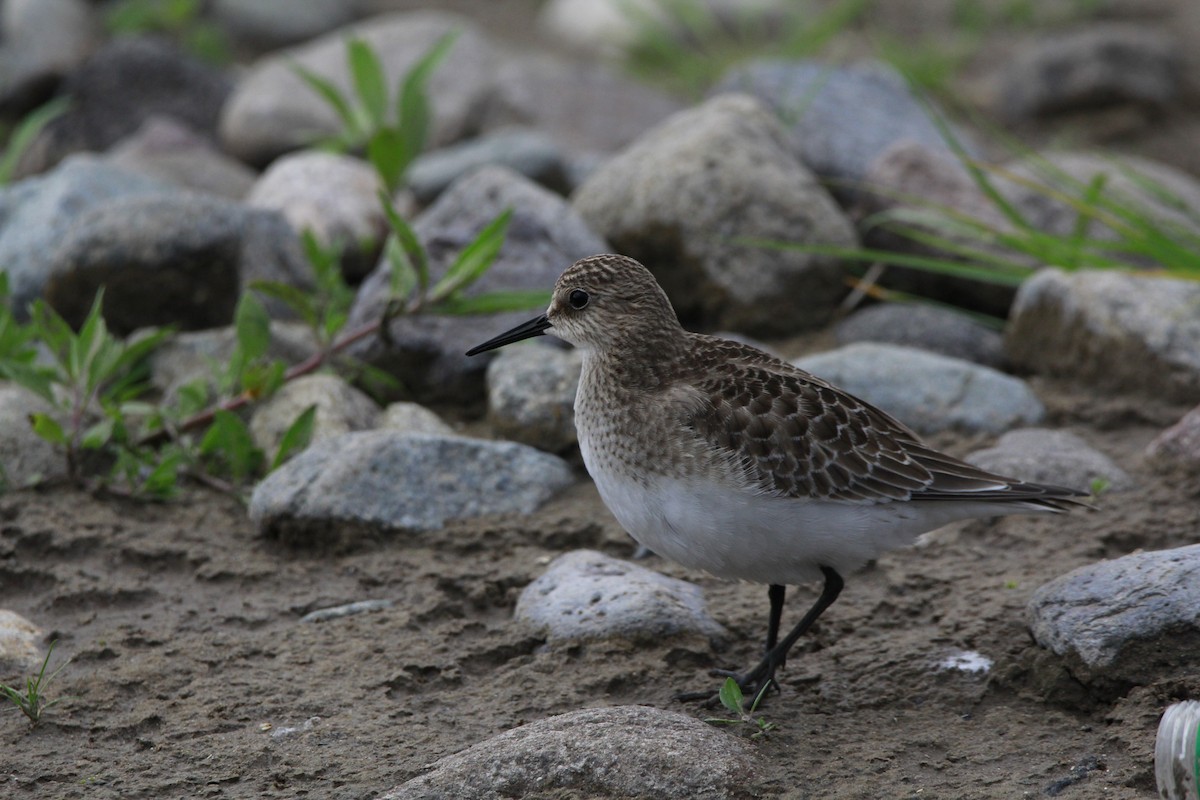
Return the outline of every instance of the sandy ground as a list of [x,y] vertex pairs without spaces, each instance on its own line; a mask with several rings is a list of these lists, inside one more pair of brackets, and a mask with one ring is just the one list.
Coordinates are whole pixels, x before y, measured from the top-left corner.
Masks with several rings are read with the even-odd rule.
[[[14,709],[0,710],[0,798],[373,797],[415,775],[435,760],[521,723],[580,708],[633,703],[709,715],[671,700],[676,691],[717,685],[708,668],[749,666],[759,654],[767,607],[764,587],[729,583],[652,558],[645,565],[702,584],[715,617],[734,634],[723,652],[696,638],[634,643],[613,641],[550,651],[510,620],[516,596],[557,554],[584,546],[627,558],[634,549],[585,479],[531,518],[474,520],[431,535],[381,537],[355,553],[288,552],[259,538],[238,501],[199,489],[162,506],[130,504],[63,490],[0,495],[0,604],[37,622],[72,661],[52,686],[51,697],[68,697],[33,728]],[[1050,425],[1075,432],[1122,463],[1140,483],[1136,491],[1103,497],[1100,510],[1061,517],[977,521],[940,531],[922,546],[892,553],[848,581],[842,597],[796,650],[765,713],[778,729],[755,745],[765,766],[748,783],[763,798],[1153,798],[1152,753],[1158,714],[1170,700],[1200,696],[1200,682],[1152,682],[1113,699],[1060,683],[1048,694],[1025,622],[1025,602],[1040,584],[1078,566],[1135,551],[1191,544],[1200,532],[1200,484],[1192,477],[1154,474],[1139,459],[1146,442],[1186,411],[1131,397],[1099,398],[1092,389],[1033,381],[1051,411]],[[1196,109],[1181,109],[1108,144],[1169,159],[1196,172]],[[311,610],[374,597],[396,601],[388,610],[315,624],[298,622]],[[937,670],[935,664],[960,651],[978,651],[996,662],[986,675]],[[784,624],[791,624],[817,593],[813,586],[791,589]],[[961,456],[990,443],[988,439],[944,436],[934,442]],[[492,17],[532,3],[496,3]],[[462,1],[455,9],[492,8]],[[382,8],[413,3],[379,0]]]
[[[633,703],[708,714],[671,700],[676,691],[716,685],[707,668],[748,666],[758,654],[765,625],[764,587],[724,582],[651,557],[646,565],[703,585],[715,616],[734,633],[728,649],[715,653],[706,640],[612,641],[549,651],[510,619],[518,592],[558,553],[585,546],[628,558],[632,545],[585,480],[530,518],[480,520],[428,535],[384,537],[351,553],[288,552],[259,538],[236,500],[198,490],[167,506],[103,502],[71,491],[21,492],[0,497],[0,604],[37,621],[73,660],[53,686],[52,696],[69,696],[35,729],[12,709],[0,714],[3,796],[12,798],[371,797],[419,773],[431,762],[512,726],[578,708]],[[1098,512],[974,522],[943,530],[922,546],[895,552],[849,580],[844,595],[794,653],[765,715],[779,728],[757,746],[767,766],[749,785],[764,797],[863,798],[1011,798],[1060,792],[1062,797],[1153,798],[1152,752],[1158,712],[1170,699],[1200,695],[1200,675],[1193,685],[1150,683],[1119,698],[1084,698],[1082,692],[1043,693],[1024,616],[1025,602],[1040,584],[1075,567],[1132,551],[1190,544],[1200,529],[1196,481],[1147,471],[1138,454],[1147,441],[1185,409],[1096,397],[1040,382],[1055,425],[1073,431],[1127,465],[1141,485],[1137,491],[1105,496]],[[389,610],[314,624],[298,620],[314,609],[375,597],[397,601]],[[962,650],[978,651],[996,662],[987,676],[937,670],[934,664]],[[811,602],[816,586],[792,589],[785,624]],[[988,442],[945,435],[936,442],[961,455]]]

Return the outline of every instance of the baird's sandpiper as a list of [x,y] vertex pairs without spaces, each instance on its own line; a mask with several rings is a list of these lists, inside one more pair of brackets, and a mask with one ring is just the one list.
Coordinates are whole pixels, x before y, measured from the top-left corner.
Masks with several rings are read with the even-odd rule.
[[[1085,495],[1067,488],[1030,483],[989,473],[923,444],[914,432],[881,410],[788,363],[741,343],[685,331],[653,275],[636,260],[605,254],[577,261],[559,277],[547,312],[468,351],[468,356],[549,332],[582,350],[583,366],[575,406],[579,445],[587,468],[609,510],[639,543],[681,564],[723,577],[768,584],[770,605],[765,657],[747,673],[733,676],[751,697],[771,683],[791,647],[838,597],[846,573],[949,522],[975,517],[1065,511]],[[820,578],[825,582],[818,600],[786,637],[778,638],[786,586]]]

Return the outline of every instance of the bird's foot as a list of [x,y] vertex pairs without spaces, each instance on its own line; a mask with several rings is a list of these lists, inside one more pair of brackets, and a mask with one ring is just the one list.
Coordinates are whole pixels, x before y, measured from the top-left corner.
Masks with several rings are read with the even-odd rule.
[[[760,704],[767,694],[768,688],[772,687],[779,692],[779,686],[774,677],[774,669],[765,669],[761,665],[744,674],[729,670],[716,669],[710,670],[710,674],[717,677],[732,678],[741,690],[745,710]],[[680,702],[700,702],[704,708],[715,708],[722,704],[719,689],[716,693],[710,691],[680,692],[673,697]]]

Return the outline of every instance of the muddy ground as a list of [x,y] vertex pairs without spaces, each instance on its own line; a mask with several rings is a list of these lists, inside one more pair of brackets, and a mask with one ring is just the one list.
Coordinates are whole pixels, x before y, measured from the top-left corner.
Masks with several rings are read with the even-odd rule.
[[[353,553],[336,555],[286,551],[259,538],[238,501],[199,489],[168,505],[134,505],[63,490],[13,493],[0,498],[0,604],[40,623],[71,662],[53,685],[52,696],[68,696],[35,729],[12,709],[0,714],[3,796],[14,798],[371,797],[419,773],[436,759],[521,723],[583,707],[634,703],[707,714],[672,700],[674,692],[716,684],[707,668],[749,666],[759,653],[767,604],[763,587],[721,581],[651,557],[646,565],[703,585],[713,613],[734,635],[721,652],[700,639],[601,643],[549,651],[510,620],[517,594],[558,553],[582,546],[629,558],[633,547],[585,480],[531,517],[461,523],[437,534],[385,537]],[[1153,798],[1152,754],[1157,717],[1166,701],[1200,693],[1200,685],[1150,684],[1115,700],[1086,700],[1075,692],[1043,697],[1023,610],[1031,593],[1046,580],[1100,558],[1194,542],[1200,529],[1200,496],[1194,479],[1148,471],[1138,454],[1155,433],[1186,410],[1128,398],[1096,399],[1086,391],[1034,381],[1052,409],[1052,424],[1078,434],[1128,467],[1140,488],[1102,498],[1099,510],[1062,517],[978,521],[943,529],[922,546],[896,552],[848,580],[846,593],[794,653],[765,714],[779,728],[757,746],[767,766],[747,782],[761,796],[832,798],[1013,798],[1061,791],[1060,797]],[[376,597],[397,601],[387,610],[315,624],[298,621],[311,610]],[[960,650],[977,651],[996,661],[988,676],[936,670],[933,664]],[[792,590],[786,614],[793,621],[817,591],[813,585]],[[988,442],[946,435],[936,442],[961,455]]]

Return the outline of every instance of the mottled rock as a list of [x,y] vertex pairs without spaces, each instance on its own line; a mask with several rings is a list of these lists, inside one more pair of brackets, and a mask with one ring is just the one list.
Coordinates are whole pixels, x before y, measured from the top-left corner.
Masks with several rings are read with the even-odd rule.
[[306,150],[279,158],[265,171],[246,196],[246,203],[252,207],[278,211],[296,231],[310,230],[324,247],[338,246],[343,255],[343,267],[349,276],[361,278],[373,267],[387,232],[387,224],[379,196],[384,187],[374,168],[362,159],[329,152]]
[[840,266],[835,259],[803,252],[737,243],[738,237],[855,246],[854,229],[813,176],[788,153],[786,132],[761,102],[744,95],[722,95],[667,120],[599,168],[575,193],[572,204],[582,217],[620,252],[640,260],[654,272],[682,317],[758,335],[782,334],[824,323],[845,291]]
[[969,432],[999,433],[1015,426],[1037,424],[1044,416],[1046,410],[1025,382],[985,366],[912,348],[874,343],[859,343],[799,359],[796,365],[871,403],[924,435],[954,428]]
[[576,550],[557,557],[543,574],[522,590],[515,609],[515,619],[552,643],[612,637],[647,640],[682,634],[694,634],[717,640],[725,638],[727,631],[708,614],[702,590],[697,585],[664,576],[649,569],[590,550]]
[[1158,435],[1147,447],[1145,453],[1150,462],[1161,467],[1171,467],[1176,466],[1200,472],[1200,405],[1187,413],[1175,424]]
[[404,433],[431,434],[450,436],[456,435],[456,431],[442,420],[436,413],[416,403],[408,402],[395,402],[388,405],[379,418],[378,428]]
[[582,356],[579,351],[534,343],[527,346],[507,348],[487,366],[488,419],[501,435],[551,452],[561,452],[575,444],[574,403],[582,365]]
[[948,309],[917,303],[884,303],[862,309],[838,324],[835,331],[838,343],[875,342],[914,347],[996,368],[1003,366],[1003,335],[978,323],[966,316]]
[[380,800],[425,800],[453,796],[492,800],[567,792],[574,796],[623,798],[652,797],[662,800],[721,800],[750,797],[749,786],[757,769],[754,753],[746,741],[687,715],[640,706],[582,709],[530,723],[493,737],[435,763],[432,770],[386,793]]
[[1047,268],[1024,282],[1018,292],[1006,332],[1006,351],[1012,363],[1037,372],[1070,377],[1098,386],[1133,392],[1146,392],[1181,402],[1194,401],[1200,394],[1200,299],[1200,282],[1137,275],[1109,270],[1083,270],[1072,273]]
[[256,445],[271,458],[275,454],[285,433],[300,415],[310,406],[317,406],[311,440],[314,443],[352,431],[368,430],[376,425],[381,410],[372,399],[337,376],[330,374],[314,374],[299,378],[284,385],[275,395],[255,408],[250,420],[249,428]]
[[1038,588],[1026,608],[1030,627],[1037,643],[1062,658],[1073,678],[1095,689],[1116,691],[1161,680],[1194,675],[1195,655],[1200,644],[1200,544],[1172,549],[1134,554],[1078,568]]
[[22,162],[23,169],[36,172],[56,163],[68,154],[80,151],[105,150],[133,133],[153,116],[167,115],[180,120],[195,130],[210,136],[215,134],[219,114],[232,88],[232,81],[223,71],[186,53],[168,41],[156,38],[118,37],[106,44],[69,76],[63,88],[72,101],[68,111],[48,125],[36,145]]
[[49,96],[57,82],[87,58],[100,42],[100,26],[90,5],[83,0],[6,0],[0,7],[0,31],[4,35],[0,45],[0,109],[14,116],[19,116]]
[[[467,291],[468,295],[501,290],[536,290],[548,293],[560,273],[575,260],[611,250],[604,240],[595,235],[563,199],[504,167],[485,167],[460,180],[414,222],[414,229],[430,254],[432,279],[442,276],[462,248],[507,207],[514,211],[505,241],[491,269]],[[449,402],[459,405],[482,403],[485,394],[484,371],[494,352],[468,359],[464,354],[467,349],[538,314],[543,308],[531,308],[527,311],[461,316],[426,315],[395,319],[390,328],[394,349],[372,336],[350,353],[392,373],[421,402]],[[389,291],[389,268],[385,260],[360,287],[349,322],[352,327],[378,317],[383,311]]]
[[145,174],[169,184],[234,200],[241,200],[254,184],[257,175],[246,166],[217,151],[209,139],[172,117],[154,116],[149,119],[135,132],[112,147],[105,155],[104,160],[116,166]]
[[29,420],[30,414],[50,412],[50,406],[37,395],[17,385],[0,382],[0,467],[0,484],[12,489],[63,476],[66,471],[65,457],[57,448],[34,433]]
[[[99,287],[105,287],[105,318],[114,330],[123,334],[140,327],[173,324],[185,329],[210,328],[230,323],[242,286],[258,278],[304,286],[311,282],[310,271],[290,226],[272,212],[258,211],[205,194],[179,193],[121,197],[78,216],[45,263],[47,301],[74,325],[83,320]],[[268,303],[268,307],[282,310],[279,304]]]
[[345,434],[318,442],[269,475],[253,491],[249,513],[265,536],[297,547],[340,548],[386,533],[436,530],[453,520],[496,514],[529,514],[574,480],[571,468],[560,458],[517,443],[387,431],[366,431]]
[[591,61],[562,58],[548,53],[530,52],[512,56],[504,61],[497,76],[499,106],[521,123],[541,131],[560,147],[571,153],[611,153],[627,145],[647,130],[684,107],[679,100],[657,89],[641,84],[617,71]]
[[358,4],[344,0],[306,0],[302,4],[290,0],[213,0],[211,10],[214,19],[229,35],[240,43],[265,50],[274,49],[310,39],[353,21],[357,15]]
[[48,174],[20,181],[0,189],[0,261],[8,275],[13,309],[19,317],[26,318],[28,304],[40,295],[49,273],[51,255],[81,215],[108,205],[118,198],[163,191],[166,187],[163,183],[140,174],[105,164],[90,156],[78,156],[70,159]]
[[271,53],[252,66],[237,87],[223,110],[220,126],[221,138],[227,150],[243,160],[256,165],[340,131],[340,122],[331,107],[292,71],[295,63],[332,81],[346,96],[352,96],[352,79],[346,62],[345,41],[354,37],[364,40],[378,54],[389,81],[389,97],[393,97],[400,78],[448,32],[461,31],[453,47],[433,73],[427,87],[432,106],[430,145],[445,144],[462,138],[474,129],[493,91],[499,59],[492,45],[467,19],[451,14],[430,11],[381,15],[338,30],[294,48]]
[[1135,487],[1132,478],[1106,455],[1094,449],[1078,436],[1065,431],[1039,428],[1008,431],[992,447],[975,451],[966,458],[968,462],[1001,475],[1015,477],[1026,481],[1064,486],[1087,491],[1095,480],[1104,481],[1109,491],[1122,491]]
[[567,189],[567,175],[563,157],[556,144],[543,133],[534,130],[513,128],[499,131],[422,155],[413,161],[406,178],[407,187],[420,203],[426,204],[432,201],[457,179],[483,166],[494,164],[506,167],[555,192],[565,193]]
[[1174,40],[1165,32],[1139,24],[1092,22],[1083,28],[1065,33],[1050,34],[1019,47],[1011,60],[1004,62],[1000,92],[1003,111],[1011,119],[1023,119],[1116,104],[1132,104],[1159,109],[1171,103],[1180,92],[1182,55]]
[[33,623],[16,613],[6,609],[0,609],[0,680],[23,689],[23,681],[40,668],[45,657],[39,645],[39,639],[43,633]]
[[[900,75],[882,62],[842,67],[809,60],[758,60],[732,68],[713,89],[713,93],[744,92],[756,96],[776,112],[790,131],[791,148],[801,161],[821,177],[856,184],[862,182],[867,165],[888,148],[900,141],[916,142],[935,151],[950,152],[943,135],[930,116],[926,106],[915,97]],[[975,154],[978,150],[967,133],[954,128],[955,137],[967,153]],[[838,191],[850,192],[849,186]]]

